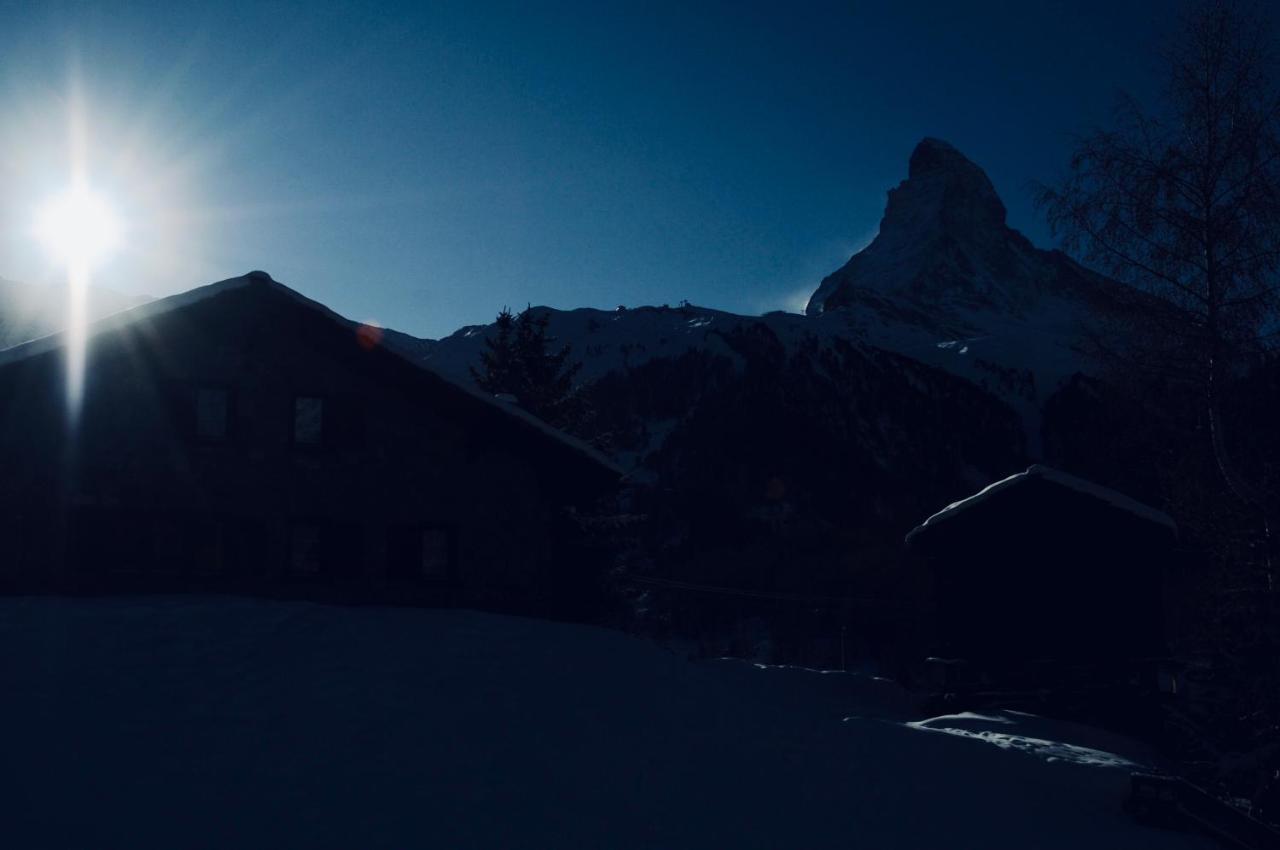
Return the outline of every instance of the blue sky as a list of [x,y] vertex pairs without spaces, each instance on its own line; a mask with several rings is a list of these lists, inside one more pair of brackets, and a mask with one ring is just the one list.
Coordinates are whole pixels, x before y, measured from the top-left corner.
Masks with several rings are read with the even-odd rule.
[[125,219],[123,247],[95,276],[100,285],[159,296],[259,268],[348,316],[434,337],[490,318],[502,305],[617,306],[682,300],[747,313],[793,307],[875,232],[887,190],[904,177],[911,147],[926,134],[948,139],[989,171],[1017,226],[1042,245],[1049,239],[1030,203],[1029,181],[1051,178],[1065,166],[1070,133],[1104,119],[1119,87],[1149,94],[1159,19],[1135,2],[1011,3],[436,3],[343,5],[315,3],[121,4],[0,3],[0,277],[56,282],[59,272],[30,237],[33,211],[66,183],[68,115],[78,86],[91,179]]

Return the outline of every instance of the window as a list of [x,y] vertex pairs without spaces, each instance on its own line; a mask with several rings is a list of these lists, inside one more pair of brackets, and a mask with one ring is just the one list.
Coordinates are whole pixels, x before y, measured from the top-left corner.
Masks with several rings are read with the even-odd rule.
[[389,578],[402,581],[424,583],[448,583],[456,577],[456,535],[454,527],[439,525],[401,525],[390,528],[388,533],[387,570]]
[[324,428],[324,400],[318,397],[308,396],[299,396],[294,398],[294,419],[293,436],[295,445],[319,447],[323,444]]
[[293,410],[293,441],[296,446],[339,451],[359,449],[364,446],[364,406],[358,397],[337,395],[333,396],[295,396]]
[[208,387],[201,387],[196,390],[195,404],[196,408],[195,425],[196,437],[202,440],[217,442],[227,439],[229,428],[230,398],[227,389]]

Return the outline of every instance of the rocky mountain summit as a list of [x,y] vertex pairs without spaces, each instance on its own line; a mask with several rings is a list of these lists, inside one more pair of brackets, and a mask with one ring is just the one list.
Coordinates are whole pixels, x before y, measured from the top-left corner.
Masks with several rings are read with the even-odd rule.
[[1118,284],[1075,263],[1061,251],[1040,249],[1006,223],[1006,209],[985,172],[949,143],[928,137],[919,143],[910,157],[907,179],[890,191],[877,238],[821,282],[806,308],[809,317],[843,316],[853,332],[864,341],[946,369],[994,392],[1017,409],[1026,422],[1034,449],[1043,404],[1070,375],[1094,369],[1083,344],[1096,307],[1111,298]]
[[841,309],[883,309],[889,299],[899,306],[897,313],[943,333],[979,333],[994,317],[1036,319],[1046,299],[1080,302],[1094,294],[1104,282],[1060,252],[1037,249],[1026,237],[1006,224],[1006,209],[985,172],[950,144],[930,137],[919,143],[910,157],[907,179],[890,191],[877,238],[822,281],[805,310],[810,316]]

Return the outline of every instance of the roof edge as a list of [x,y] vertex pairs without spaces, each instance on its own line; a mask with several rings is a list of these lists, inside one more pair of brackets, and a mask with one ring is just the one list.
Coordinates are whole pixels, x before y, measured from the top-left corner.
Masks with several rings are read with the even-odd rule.
[[1178,532],[1176,522],[1167,514],[1114,490],[1041,464],[1033,464],[1025,470],[994,482],[976,493],[946,506],[912,529],[903,540],[908,546],[939,524],[988,499],[994,494],[1027,480],[1037,479],[1047,481],[1097,499],[1149,522],[1166,527],[1176,536]]
[[[208,284],[131,307],[93,321],[86,328],[86,339],[124,328],[142,320],[158,317],[226,293],[254,286],[268,287],[278,293],[346,328],[355,329],[361,324],[345,317],[328,307],[273,279],[267,272],[256,270],[240,276]],[[519,407],[492,397],[384,344],[381,350],[506,417],[551,439],[621,479],[627,474],[621,467],[588,443],[551,426]],[[63,329],[0,351],[0,368],[58,350],[67,344],[68,331]]]

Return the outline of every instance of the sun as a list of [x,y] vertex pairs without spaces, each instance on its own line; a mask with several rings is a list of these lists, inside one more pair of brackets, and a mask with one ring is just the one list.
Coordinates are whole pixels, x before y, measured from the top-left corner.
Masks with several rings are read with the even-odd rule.
[[37,236],[55,260],[71,266],[86,267],[102,261],[119,246],[121,231],[120,221],[108,203],[88,188],[77,187],[50,201],[39,211],[36,227]]
[[119,246],[122,225],[109,204],[89,189],[84,181],[76,180],[68,192],[51,200],[37,213],[36,234],[55,261],[66,266],[68,285],[68,308],[66,330],[68,415],[73,424],[77,418],[84,390],[88,331],[88,290],[92,269]]

